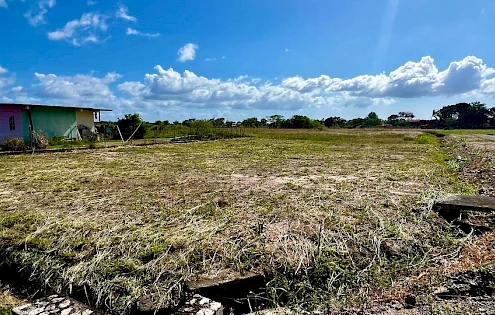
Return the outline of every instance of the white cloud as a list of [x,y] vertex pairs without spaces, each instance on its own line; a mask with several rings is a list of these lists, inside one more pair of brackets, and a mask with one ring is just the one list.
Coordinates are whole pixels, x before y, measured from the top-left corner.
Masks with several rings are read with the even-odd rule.
[[[141,100],[163,106],[172,107],[215,108],[269,109],[286,110],[298,110],[309,106],[322,107],[331,107],[334,103],[334,97],[330,95],[320,95],[316,93],[305,93],[266,82],[259,84],[254,83],[259,81],[246,76],[241,76],[237,78],[228,80],[210,79],[196,74],[187,70],[182,74],[172,69],[165,70],[159,65],[155,67],[157,73],[146,74],[143,82],[125,82],[117,86],[119,90]],[[386,101],[372,99],[356,96],[348,96],[341,93],[338,97],[351,99],[370,105]]]
[[0,7],[7,8],[8,6],[5,0],[0,0]]
[[7,69],[0,66],[0,92],[5,87],[14,83],[14,79],[9,77],[3,77],[2,75],[9,73]]
[[24,16],[32,26],[37,26],[41,24],[46,24],[46,21],[45,16],[50,8],[53,8],[56,4],[56,0],[39,0],[36,6],[34,6],[28,11],[24,14]]
[[139,100],[167,107],[219,108],[268,109],[277,110],[286,109],[297,110],[309,107],[317,107],[332,108],[346,106],[362,107],[375,106],[387,106],[401,99],[444,96],[461,96],[476,92],[486,96],[495,95],[495,69],[488,67],[481,59],[471,56],[452,62],[444,71],[439,71],[431,57],[425,56],[418,62],[408,62],[387,74],[369,75],[361,75],[350,79],[335,78],[325,75],[313,78],[289,77],[279,83],[265,82],[246,76],[225,80],[204,77],[187,70],[181,73],[171,69],[166,70],[159,65],[155,67],[156,73],[146,74],[142,82],[125,82],[118,85],[118,89]]
[[11,89],[11,91],[15,93],[18,93],[23,91],[23,87],[21,86],[17,86]]
[[69,21],[63,28],[48,33],[48,39],[55,41],[64,40],[75,46],[80,46],[85,43],[90,42],[96,43],[100,41],[96,33],[99,32],[105,32],[108,28],[106,21],[107,17],[95,12],[89,12],[82,15],[81,19]]
[[158,33],[144,33],[137,30],[131,28],[127,28],[126,33],[126,35],[132,35],[148,37],[158,37],[162,34]]
[[[285,111],[326,112],[330,110],[353,111],[350,107],[359,108],[376,107],[379,113],[383,108],[396,103],[402,104],[410,99],[425,97],[450,97],[476,99],[495,97],[495,69],[488,67],[481,59],[471,56],[453,62],[443,70],[439,70],[431,57],[426,56],[417,62],[408,62],[389,73],[383,73],[376,75],[362,75],[351,78],[333,78],[328,75],[323,75],[313,78],[292,77],[279,80],[268,81],[244,75],[225,80],[198,75],[191,71],[180,72],[157,65],[151,73],[145,74],[143,80],[122,82],[115,87],[124,97],[117,97],[110,86],[121,78],[120,74],[112,73],[99,77],[92,74],[69,76],[35,73],[37,83],[27,90],[34,92],[31,96],[22,87],[0,88],[0,95],[16,99],[34,97],[53,104],[100,106],[113,108],[119,114],[131,112],[164,113],[193,113],[231,112],[241,108],[246,114],[250,111],[259,112],[263,110],[274,112]],[[0,87],[4,87],[13,84],[14,79],[7,77],[5,68],[0,78]]]
[[2,102],[7,103],[13,103],[13,99],[9,98],[5,96],[2,97]]
[[129,21],[133,22],[137,22],[137,18],[128,14],[128,9],[126,6],[122,5],[120,5],[119,8],[116,13],[116,17],[119,18]]
[[87,4],[88,6],[92,6],[97,4],[97,1],[93,0],[87,0]]
[[109,84],[121,78],[121,75],[116,73],[108,73],[104,78],[98,78],[91,75],[62,76],[58,76],[54,74],[45,74],[35,73],[35,76],[39,83],[34,85],[37,91],[37,95],[41,97],[60,99],[66,99],[90,101],[107,99],[114,97],[108,85]]
[[210,61],[214,61],[217,59],[214,57],[212,58],[205,58],[205,61],[209,62]]
[[350,79],[332,78],[326,75],[315,78],[304,79],[299,77],[286,78],[281,85],[287,88],[302,92],[347,92],[351,95],[378,98],[388,97],[401,98],[408,98],[434,96],[446,96],[457,95],[479,89],[489,77],[495,73],[495,69],[487,67],[480,58],[469,56],[460,61],[452,62],[446,70],[440,72],[435,65],[432,57],[426,56],[418,62],[408,62],[388,74],[383,73],[378,75],[362,75]]
[[190,61],[194,60],[196,55],[196,50],[200,47],[197,45],[192,43],[188,43],[179,49],[177,53],[179,57],[177,61],[183,62]]

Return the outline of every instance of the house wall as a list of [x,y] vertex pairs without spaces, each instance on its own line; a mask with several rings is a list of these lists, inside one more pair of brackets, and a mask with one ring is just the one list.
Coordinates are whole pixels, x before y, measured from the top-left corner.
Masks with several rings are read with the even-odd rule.
[[[0,106],[0,143],[7,139],[12,137],[16,137],[23,138],[23,123],[21,111],[21,106]],[[14,117],[15,125],[15,130],[10,130],[10,117]]]
[[77,123],[75,109],[51,107],[32,107],[30,109],[33,122],[33,127],[36,132],[40,132],[50,138],[56,136],[63,136],[71,138],[76,138],[77,132]]
[[90,129],[94,128],[94,116],[93,111],[77,109],[76,112],[77,125],[83,125],[89,128]]

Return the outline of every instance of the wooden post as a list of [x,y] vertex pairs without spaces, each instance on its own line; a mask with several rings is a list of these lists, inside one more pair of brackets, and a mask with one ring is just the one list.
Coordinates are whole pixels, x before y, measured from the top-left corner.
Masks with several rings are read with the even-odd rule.
[[121,138],[123,145],[125,142],[121,133],[120,129],[118,125],[116,125],[118,131]]

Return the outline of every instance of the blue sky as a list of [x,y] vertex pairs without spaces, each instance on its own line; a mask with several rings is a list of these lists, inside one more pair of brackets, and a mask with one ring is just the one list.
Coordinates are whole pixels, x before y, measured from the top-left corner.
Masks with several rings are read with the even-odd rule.
[[482,101],[494,107],[495,87],[495,0],[450,1],[430,0],[351,0],[341,1],[319,0],[247,0],[243,1],[211,0],[154,1],[150,0],[105,1],[101,0],[0,0],[0,102],[35,103],[109,108],[114,111],[102,118],[113,119],[128,113],[138,112],[147,120],[182,120],[193,117],[200,118],[224,117],[231,120],[280,114],[288,117],[298,113],[318,119],[335,115],[346,118],[363,117],[373,110],[383,118],[402,110],[413,111],[419,118],[430,118],[432,110],[460,101]]

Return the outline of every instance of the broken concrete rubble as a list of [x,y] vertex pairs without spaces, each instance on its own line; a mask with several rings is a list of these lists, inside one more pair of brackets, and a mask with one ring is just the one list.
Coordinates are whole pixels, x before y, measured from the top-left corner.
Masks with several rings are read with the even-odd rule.
[[198,294],[194,294],[189,301],[174,314],[179,315],[223,315],[223,311],[224,309],[221,303],[213,301],[210,299],[202,296]]
[[58,315],[56,314],[65,315],[95,315],[102,314],[87,306],[70,298],[60,297],[57,295],[51,295],[51,296],[40,299],[32,303],[30,303],[17,307],[12,310],[13,314],[22,315]]

